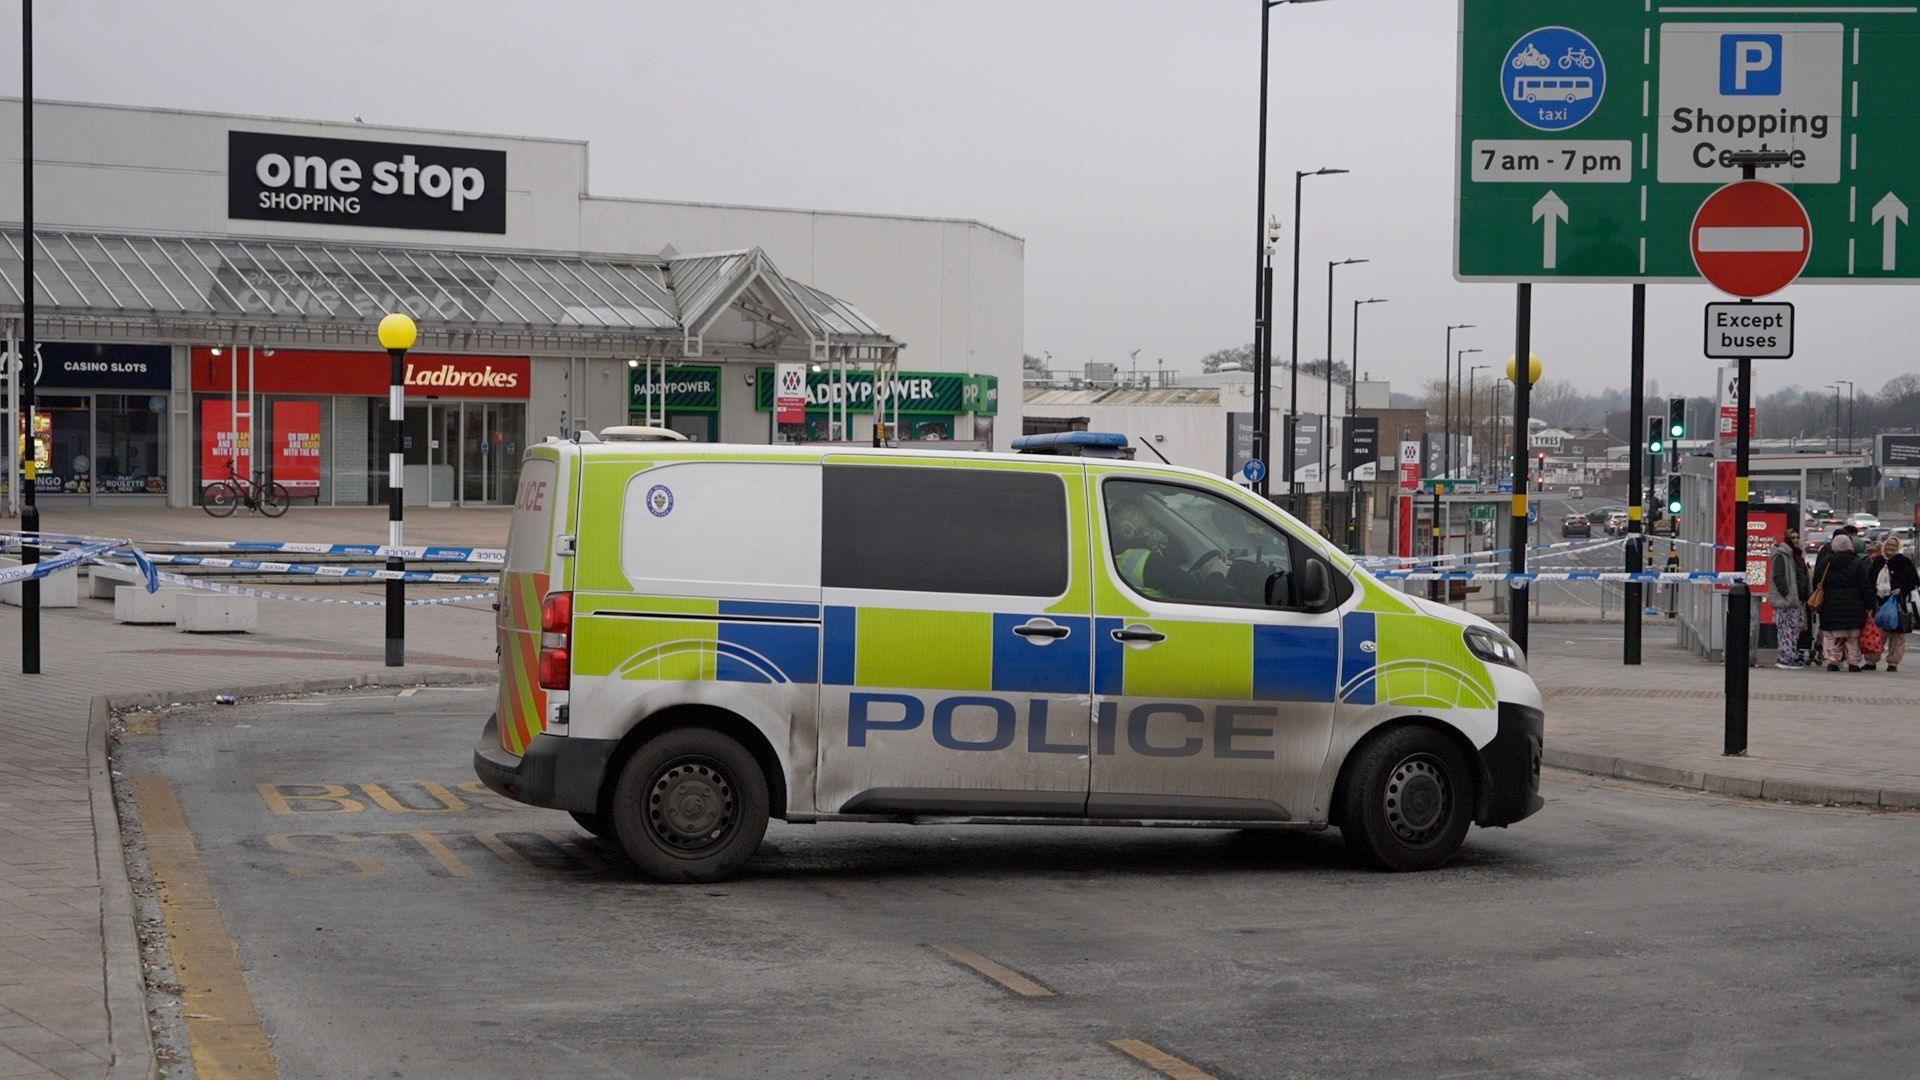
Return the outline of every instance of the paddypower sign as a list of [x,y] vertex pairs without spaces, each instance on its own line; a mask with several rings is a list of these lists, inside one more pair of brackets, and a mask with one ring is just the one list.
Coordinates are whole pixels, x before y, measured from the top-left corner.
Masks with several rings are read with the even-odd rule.
[[[938,414],[954,415],[983,410],[986,394],[974,377],[963,374],[901,372],[894,383],[900,396],[898,407],[901,413]],[[825,411],[839,405],[842,390],[840,376],[831,370],[808,373],[806,389],[808,411]],[[848,410],[853,413],[873,412],[875,389],[872,371],[847,371],[845,391]],[[774,368],[761,366],[756,382],[756,408],[761,411],[772,410]],[[992,407],[997,410],[998,396],[996,379],[992,392]]]
[[1460,0],[1455,269],[1459,279],[1478,281],[1699,281],[1690,245],[1692,220],[1710,194],[1741,177],[1738,154],[1761,151],[1783,155],[1780,166],[1761,169],[1757,178],[1786,186],[1804,206],[1813,226],[1802,282],[1920,279],[1920,243],[1906,234],[1920,193],[1920,12],[1914,4],[1827,0],[1751,4],[1729,0]]
[[500,234],[506,231],[506,153],[494,150],[315,137],[233,130],[228,133],[228,210],[229,218],[375,227]]

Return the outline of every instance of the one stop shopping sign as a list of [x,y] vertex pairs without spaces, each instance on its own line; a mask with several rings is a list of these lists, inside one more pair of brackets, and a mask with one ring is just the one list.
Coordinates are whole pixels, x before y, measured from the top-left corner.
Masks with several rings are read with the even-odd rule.
[[1814,239],[1801,281],[1920,280],[1920,238],[1906,236],[1912,207],[1920,206],[1920,6],[1913,0],[1797,0],[1775,3],[1726,0],[1461,0],[1456,181],[1456,275],[1467,281],[1698,281],[1690,228],[1701,203],[1719,187],[1742,179],[1736,152],[1770,150],[1788,154],[1788,163],[1763,175],[1791,189],[1806,209]]

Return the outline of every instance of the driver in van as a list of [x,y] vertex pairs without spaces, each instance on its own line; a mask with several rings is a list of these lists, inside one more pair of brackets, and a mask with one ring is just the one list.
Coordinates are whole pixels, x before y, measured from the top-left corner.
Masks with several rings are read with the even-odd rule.
[[1145,595],[1157,599],[1170,598],[1184,600],[1219,598],[1211,595],[1222,590],[1209,584],[1224,581],[1231,568],[1231,562],[1219,551],[1205,552],[1193,566],[1185,566],[1171,537],[1153,524],[1144,506],[1134,498],[1117,504],[1112,522],[1118,568],[1127,581]]

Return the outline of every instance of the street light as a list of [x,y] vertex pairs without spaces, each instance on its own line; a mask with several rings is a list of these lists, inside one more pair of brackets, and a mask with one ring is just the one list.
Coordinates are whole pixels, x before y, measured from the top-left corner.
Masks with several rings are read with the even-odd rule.
[[1475,378],[1479,370],[1488,370],[1494,365],[1474,365],[1469,370],[1468,389],[1466,398],[1468,413],[1467,421],[1468,453],[1468,466],[1476,480],[1481,479],[1481,472],[1476,467],[1476,456],[1471,448],[1474,444],[1477,415],[1477,400],[1475,394]]
[[[1261,49],[1258,112],[1258,145],[1256,191],[1256,260],[1255,293],[1256,312],[1254,349],[1255,385],[1255,454],[1271,469],[1270,440],[1271,354],[1271,296],[1268,221],[1266,206],[1270,31],[1270,14],[1272,9],[1283,4],[1314,3],[1320,0],[1261,0]],[[1295,319],[1296,363],[1297,355],[1299,177],[1296,181]],[[1256,484],[1257,492],[1264,497],[1268,494],[1268,482],[1264,475]]]
[[[1353,320],[1350,367],[1347,397],[1346,423],[1350,425],[1357,410],[1358,344],[1359,311],[1362,306],[1388,302],[1381,297],[1353,301]],[[1347,518],[1346,537],[1348,551],[1355,551],[1359,548],[1357,503],[1349,486],[1347,501]],[[1351,481],[1344,468],[1344,450],[1343,446],[1343,480]],[[1347,445],[1351,445],[1350,438]]]
[[[383,317],[378,325],[377,338],[390,357],[389,402],[389,451],[388,460],[389,548],[398,550],[403,544],[404,446],[403,428],[405,363],[406,352],[416,343],[418,331],[415,322],[405,314],[394,312]],[[385,665],[391,667],[404,666],[404,580],[396,575],[387,580],[385,601],[386,615]],[[386,565],[389,571],[405,572],[405,563],[396,550],[390,550]]]
[[1340,261],[1330,261],[1328,265],[1327,327],[1327,342],[1325,380],[1325,399],[1322,423],[1322,449],[1323,501],[1322,514],[1327,533],[1331,534],[1330,512],[1332,487],[1331,476],[1331,421],[1334,354],[1333,345],[1334,293],[1334,273],[1340,267],[1369,263],[1369,259],[1347,259]]
[[[1449,399],[1459,396],[1455,393],[1458,383],[1458,372],[1464,368],[1463,356],[1480,353],[1484,350],[1477,348],[1468,348],[1455,351],[1455,359],[1450,376],[1452,380],[1448,388]],[[1457,442],[1450,441],[1447,456],[1449,468],[1453,468],[1456,464],[1457,452],[1460,447]],[[1459,436],[1449,431],[1450,440],[1457,440]]]
[[[1302,218],[1302,188],[1304,179],[1313,176],[1345,175],[1349,170],[1322,167],[1316,171],[1296,171],[1294,246],[1292,276],[1292,304],[1289,407],[1286,414],[1297,427],[1299,379],[1300,262],[1303,227]],[[1297,498],[1299,491],[1294,478],[1296,467],[1294,439],[1289,435],[1284,451],[1284,463],[1289,493],[1289,510],[1298,511]]]
[[[1854,452],[1855,430],[1855,383],[1850,380],[1836,380],[1838,384],[1847,387],[1846,447],[1846,451],[1849,455]],[[1849,486],[1850,493],[1852,485],[1850,481]]]
[[1446,327],[1446,348],[1442,358],[1445,371],[1443,382],[1443,432],[1442,447],[1447,448],[1439,455],[1442,459],[1435,475],[1445,476],[1451,465],[1450,441],[1451,437],[1451,403],[1452,365],[1455,359],[1451,343],[1451,337],[1454,330],[1477,328],[1472,324],[1456,324]]

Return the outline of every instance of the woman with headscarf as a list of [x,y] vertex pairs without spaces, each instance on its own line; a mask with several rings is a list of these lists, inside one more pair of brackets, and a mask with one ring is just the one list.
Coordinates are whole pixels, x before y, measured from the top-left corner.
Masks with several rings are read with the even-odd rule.
[[1829,672],[1837,672],[1844,661],[1852,672],[1864,671],[1859,636],[1872,610],[1873,586],[1864,561],[1855,551],[1853,536],[1842,533],[1834,537],[1824,554],[1823,565],[1816,567],[1814,590],[1822,601],[1819,607],[1821,632]]

